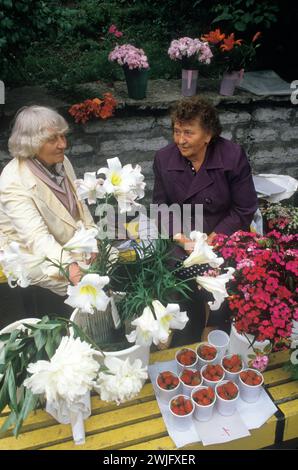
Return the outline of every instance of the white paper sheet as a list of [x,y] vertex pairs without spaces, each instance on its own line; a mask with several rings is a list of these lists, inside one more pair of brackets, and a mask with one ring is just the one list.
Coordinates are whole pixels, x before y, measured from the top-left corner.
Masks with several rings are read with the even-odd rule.
[[260,427],[278,410],[264,389],[262,389],[260,396],[257,402],[253,403],[248,403],[244,401],[240,398],[237,403],[237,409],[240,415],[242,420],[249,429],[255,429]]
[[210,421],[205,422],[201,422],[194,420],[196,429],[199,434],[204,445],[208,445],[227,442],[244,437],[249,436],[250,433],[246,426],[243,422],[240,415],[237,411],[231,416],[223,416],[219,414],[215,409],[213,415]]

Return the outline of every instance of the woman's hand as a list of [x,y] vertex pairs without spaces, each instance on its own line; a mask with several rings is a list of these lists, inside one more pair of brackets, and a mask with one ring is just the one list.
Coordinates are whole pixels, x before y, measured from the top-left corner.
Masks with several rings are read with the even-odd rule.
[[86,261],[86,265],[87,263],[88,265],[93,263],[96,260],[98,253],[92,252],[89,259]]
[[174,241],[186,251],[186,253],[191,254],[194,248],[195,244],[195,242],[191,240],[183,234],[181,233],[177,233],[173,238]]
[[79,267],[77,263],[71,263],[69,266],[69,278],[71,282],[73,285],[77,285],[79,282],[82,276],[82,274]]
[[210,233],[207,239],[207,243],[210,245],[212,245],[213,241],[217,234],[216,232],[211,232],[213,233]]

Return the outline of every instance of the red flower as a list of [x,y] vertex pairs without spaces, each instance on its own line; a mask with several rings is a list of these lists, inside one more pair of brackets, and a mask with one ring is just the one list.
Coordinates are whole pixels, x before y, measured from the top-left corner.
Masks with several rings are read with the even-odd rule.
[[225,259],[224,267],[231,266],[235,268],[234,278],[227,287],[229,295],[228,300],[231,312],[232,319],[238,332],[253,335],[258,342],[268,338],[271,342],[274,350],[287,347],[292,328],[292,322],[296,317],[297,301],[294,295],[295,289],[295,280],[294,276],[298,273],[297,248],[298,235],[283,235],[275,230],[262,237],[254,233],[248,233],[240,231],[235,233],[229,237],[221,235],[214,240],[217,252]]

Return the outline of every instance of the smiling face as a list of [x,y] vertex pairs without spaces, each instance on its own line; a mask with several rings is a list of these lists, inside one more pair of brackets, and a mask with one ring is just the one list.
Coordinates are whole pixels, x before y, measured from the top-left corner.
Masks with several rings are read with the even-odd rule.
[[39,150],[37,154],[37,159],[47,166],[52,166],[58,163],[62,163],[64,159],[64,152],[67,146],[67,142],[66,138],[64,134],[54,134],[51,138],[46,141]]
[[184,121],[186,122],[175,121],[173,130],[174,138],[174,142],[178,147],[182,156],[190,160],[199,160],[204,157],[206,148],[211,139],[211,134],[203,129],[197,120],[193,120],[191,121]]

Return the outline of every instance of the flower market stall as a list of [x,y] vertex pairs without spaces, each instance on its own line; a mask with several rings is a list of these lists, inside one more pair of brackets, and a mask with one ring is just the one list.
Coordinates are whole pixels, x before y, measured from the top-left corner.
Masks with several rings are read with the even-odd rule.
[[[0,260],[11,287],[18,285],[24,288],[30,284],[30,270],[38,264],[54,265],[69,280],[69,263],[64,262],[64,252],[79,262],[83,275],[77,284],[68,286],[66,303],[76,309],[71,320],[44,317],[40,320],[25,320],[0,332],[0,397],[1,429],[0,448],[71,448],[79,443],[82,449],[130,448],[154,445],[164,449],[193,445],[197,448],[222,445],[255,448],[270,446],[283,439],[290,440],[296,413],[290,417],[285,433],[275,433],[281,416],[276,405],[298,399],[298,382],[291,381],[292,371],[282,369],[283,364],[289,360],[289,349],[295,341],[297,310],[295,278],[297,274],[297,235],[281,233],[275,230],[264,236],[253,233],[237,232],[230,236],[217,235],[209,246],[206,234],[194,231],[189,234],[195,249],[174,271],[168,268],[169,240],[160,240],[153,222],[146,217],[123,223],[121,216],[140,205],[138,201],[143,197],[145,184],[140,166],[122,165],[118,158],[112,158],[97,173],[88,173],[76,183],[79,197],[96,206],[97,227],[86,229],[80,222],[73,237],[63,247],[60,259],[24,254],[16,242],[1,245]],[[172,330],[182,330],[188,321],[187,312],[181,310],[176,298],[187,295],[190,280],[196,280],[196,288],[209,292],[209,308],[216,311],[225,299],[229,302],[235,334],[248,340],[243,351],[231,339],[222,344],[210,336],[206,343],[151,354],[148,368],[149,348],[153,345],[161,350],[167,347]],[[106,351],[104,346],[111,341],[110,333],[118,329],[121,323],[125,327],[126,347],[136,346],[133,356]],[[201,267],[200,276],[190,270],[189,279],[180,280],[175,273],[196,266]],[[202,419],[197,407],[213,405],[214,411]],[[113,217],[116,203],[118,225],[106,216],[111,209]],[[253,399],[247,398],[250,387],[259,387]],[[208,391],[211,402],[206,403],[200,389]],[[269,344],[260,351],[256,343],[265,340]],[[121,286],[124,291],[120,303],[115,302]],[[290,363],[295,366],[296,356],[294,351]],[[124,226],[125,237],[118,236]],[[266,438],[257,439],[266,431]],[[152,382],[144,385],[149,376]],[[100,396],[90,395],[96,391]]]

